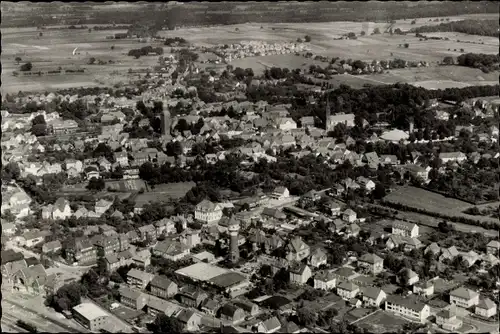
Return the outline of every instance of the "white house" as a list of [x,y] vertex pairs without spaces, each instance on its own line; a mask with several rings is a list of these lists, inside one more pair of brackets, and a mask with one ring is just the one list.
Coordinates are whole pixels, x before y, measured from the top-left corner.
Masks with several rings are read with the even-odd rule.
[[70,217],[72,214],[70,206],[69,201],[61,197],[54,203],[52,213],[52,218],[55,219],[59,219],[63,220]]
[[276,121],[277,125],[280,130],[287,131],[298,128],[297,127],[297,125],[295,121],[291,118],[281,118]]
[[331,290],[335,288],[336,286],[336,276],[330,271],[320,271],[318,272],[317,272],[314,278],[314,287],[315,289],[324,290]]
[[285,187],[279,187],[275,188],[270,197],[277,200],[283,200],[290,197],[289,190]]
[[387,297],[385,304],[385,310],[399,315],[408,318],[424,323],[426,319],[430,316],[430,307],[426,304],[421,302],[415,298],[411,297],[404,297],[393,295]]
[[345,300],[349,300],[356,297],[360,291],[359,287],[355,284],[351,282],[346,282],[344,281],[337,285],[337,294]]
[[451,152],[447,153],[440,153],[439,155],[439,159],[444,163],[451,162],[462,162],[466,160],[468,158],[467,157],[464,153],[460,152]]
[[419,228],[417,224],[404,222],[405,221],[395,221],[392,226],[392,234],[397,235],[402,235],[400,236],[415,238],[419,236]]
[[464,308],[468,308],[479,304],[479,294],[473,290],[462,287],[457,289],[450,292],[450,304],[454,304],[460,307]]
[[195,219],[202,222],[209,224],[217,222],[222,218],[223,212],[222,207],[218,204],[212,202],[208,200],[204,200],[198,204],[195,208]]
[[356,211],[355,213],[352,209],[348,209],[344,211],[342,215],[342,219],[347,222],[351,223],[355,221],[356,221],[357,217]]
[[489,318],[493,316],[497,313],[497,307],[496,303],[495,303],[488,298],[484,299],[481,299],[479,303],[479,304],[476,305],[475,310],[475,314],[487,318]]
[[376,287],[370,287],[372,286],[362,289],[362,300],[365,305],[370,306],[379,307],[382,303],[387,297],[386,293],[381,289]]

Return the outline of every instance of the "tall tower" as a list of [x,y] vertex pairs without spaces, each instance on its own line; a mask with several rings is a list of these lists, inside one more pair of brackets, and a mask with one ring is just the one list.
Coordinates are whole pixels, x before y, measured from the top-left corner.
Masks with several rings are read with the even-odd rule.
[[238,262],[239,260],[239,253],[238,238],[240,227],[240,226],[239,222],[234,219],[234,217],[230,220],[229,224],[228,229],[230,236],[230,261],[234,264]]
[[327,98],[325,114],[325,128],[326,130],[330,130],[330,126],[329,122],[331,113],[330,103],[328,97]]

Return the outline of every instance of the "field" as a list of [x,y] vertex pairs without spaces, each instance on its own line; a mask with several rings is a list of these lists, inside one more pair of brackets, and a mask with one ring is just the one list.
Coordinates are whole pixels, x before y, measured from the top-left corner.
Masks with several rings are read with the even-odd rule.
[[135,198],[136,203],[146,203],[158,201],[165,201],[169,199],[177,199],[183,197],[190,189],[196,185],[194,182],[181,182],[177,183],[171,183],[159,185],[155,186],[155,188],[142,194],[140,194]]
[[378,311],[371,315],[356,323],[359,326],[368,330],[368,332],[375,333],[388,333],[392,332],[394,333],[401,329],[403,325],[409,323],[409,322],[400,317],[393,315],[388,312]]
[[323,62],[315,60],[301,56],[297,56],[293,54],[288,54],[284,55],[275,55],[255,57],[250,57],[236,60],[231,62],[232,67],[253,68],[255,75],[261,75],[266,68],[275,67],[287,68],[292,69],[300,68],[304,71],[308,71],[310,65],[318,65],[323,67],[327,65]]
[[409,186],[404,186],[392,192],[384,198],[384,201],[391,203],[400,204],[417,209],[421,209],[430,212],[447,215],[455,217],[463,217],[474,220],[493,222],[497,222],[495,219],[487,217],[475,216],[465,214],[461,211],[471,206],[469,203],[455,199],[446,197],[442,195],[423,189]]

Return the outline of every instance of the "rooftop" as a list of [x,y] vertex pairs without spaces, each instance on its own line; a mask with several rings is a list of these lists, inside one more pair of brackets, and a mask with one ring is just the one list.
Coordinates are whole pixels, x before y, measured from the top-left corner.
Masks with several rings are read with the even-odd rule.
[[96,319],[100,317],[105,317],[109,315],[106,312],[96,305],[91,303],[83,303],[78,305],[73,308],[74,311],[77,312],[88,320],[91,320]]

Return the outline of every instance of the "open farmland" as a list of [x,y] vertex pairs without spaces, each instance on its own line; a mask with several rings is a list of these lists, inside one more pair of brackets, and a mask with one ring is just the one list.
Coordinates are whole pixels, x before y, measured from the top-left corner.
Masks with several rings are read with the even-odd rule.
[[154,189],[149,188],[149,191],[139,195],[135,198],[136,203],[146,203],[160,201],[166,201],[170,199],[178,199],[183,197],[190,189],[196,185],[194,182],[180,182],[178,183],[170,183],[158,185],[154,187]]
[[368,332],[375,333],[385,333],[396,332],[404,326],[402,325],[409,323],[409,321],[403,319],[403,318],[393,315],[388,312],[380,311],[380,310],[355,323],[360,327],[368,330]]
[[463,201],[451,198],[420,188],[408,186],[403,186],[392,192],[384,198],[385,202],[403,205],[416,209],[425,210],[425,211],[439,214],[448,215],[452,217],[464,217],[472,220],[498,223],[498,221],[492,218],[479,216],[474,216],[463,213],[462,211],[471,205]]
[[[35,90],[52,90],[62,88],[87,86],[113,85],[119,82],[126,82],[128,68],[141,68],[150,67],[157,64],[157,57],[142,57],[138,59],[127,56],[128,50],[152,44],[140,43],[136,40],[107,40],[106,36],[122,31],[112,30],[102,31],[72,30],[68,29],[60,30],[43,30],[43,36],[39,37],[36,28],[23,28],[18,29],[8,28],[2,30],[2,93],[16,93],[20,90],[28,91]],[[21,64],[30,61],[33,65],[33,71],[62,68],[66,69],[85,68],[86,73],[75,75],[28,77],[14,77],[11,72],[20,69],[15,60],[16,56],[22,59]],[[115,62],[104,65],[86,65],[91,57],[107,62]],[[73,56],[72,51],[78,47],[77,54]],[[115,50],[110,50],[113,45]]]
[[306,58],[302,56],[298,56],[293,54],[288,54],[284,55],[275,55],[254,57],[250,57],[236,60],[231,62],[232,67],[252,68],[256,75],[262,74],[266,68],[275,67],[285,67],[291,69],[301,68],[303,71],[307,71],[310,65],[318,65],[324,67],[326,63],[319,61],[315,60]]

